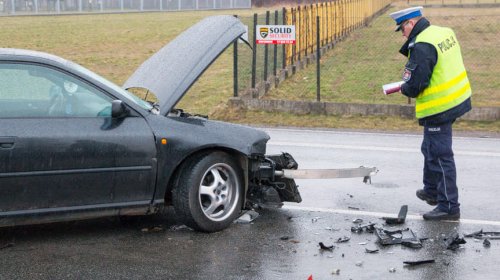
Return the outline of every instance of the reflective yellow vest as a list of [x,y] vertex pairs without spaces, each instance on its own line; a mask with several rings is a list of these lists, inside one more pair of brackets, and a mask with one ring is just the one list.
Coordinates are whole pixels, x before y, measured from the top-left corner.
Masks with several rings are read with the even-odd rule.
[[464,65],[459,44],[453,31],[449,28],[435,26],[431,25],[416,36],[415,43],[424,42],[434,45],[438,55],[436,64],[431,77],[429,86],[421,93],[417,96],[415,110],[418,119],[437,114],[452,108],[460,104],[471,96],[471,88]]

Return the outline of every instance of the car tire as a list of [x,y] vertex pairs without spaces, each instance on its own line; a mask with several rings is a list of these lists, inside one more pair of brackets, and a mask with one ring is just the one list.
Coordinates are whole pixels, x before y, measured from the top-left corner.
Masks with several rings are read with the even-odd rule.
[[183,165],[178,178],[172,192],[172,202],[177,216],[182,223],[196,230],[206,232],[214,232],[222,230],[230,226],[230,225],[239,214],[242,208],[243,195],[242,170],[236,160],[225,153],[221,152],[211,152],[189,160]]

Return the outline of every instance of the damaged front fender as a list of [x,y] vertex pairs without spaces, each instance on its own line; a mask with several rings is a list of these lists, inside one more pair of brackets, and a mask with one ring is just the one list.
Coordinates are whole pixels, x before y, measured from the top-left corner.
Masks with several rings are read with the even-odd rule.
[[268,155],[257,161],[251,163],[249,175],[249,188],[247,194],[247,202],[252,207],[256,206],[278,208],[282,206],[284,201],[301,203],[302,199],[298,190],[298,186],[293,179],[281,177],[276,175],[276,171],[281,171],[285,169],[298,169],[298,164],[290,154],[286,153],[283,153],[278,155]]

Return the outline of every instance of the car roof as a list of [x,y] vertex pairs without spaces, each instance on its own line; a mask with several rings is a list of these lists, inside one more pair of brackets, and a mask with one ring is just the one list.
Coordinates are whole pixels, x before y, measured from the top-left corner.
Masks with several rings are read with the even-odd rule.
[[50,54],[43,52],[32,50],[21,49],[13,48],[0,48],[0,58],[3,60],[17,60],[38,61],[42,60],[46,62],[52,62],[56,64],[61,64],[67,66],[72,63],[71,62],[63,58]]

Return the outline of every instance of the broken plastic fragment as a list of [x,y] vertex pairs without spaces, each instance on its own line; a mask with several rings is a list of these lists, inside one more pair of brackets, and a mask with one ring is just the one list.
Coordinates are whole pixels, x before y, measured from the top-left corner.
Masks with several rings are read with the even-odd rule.
[[250,223],[256,219],[259,215],[260,214],[252,210],[246,210],[237,220],[236,218],[235,223],[242,223],[246,224]]
[[340,231],[340,229],[338,228],[327,227],[324,229],[331,231]]
[[352,223],[359,224],[363,222],[363,219],[360,218],[358,218],[352,221],[354,222]]
[[319,245],[321,250],[325,250],[332,251],[334,249],[334,245],[328,246],[325,245],[321,242],[319,242]]
[[472,237],[478,239],[488,238],[489,239],[500,239],[500,232],[483,232],[482,228],[480,231],[474,232],[470,234],[465,234],[464,237]]
[[421,248],[422,246],[420,239],[418,239],[415,233],[409,228],[401,230],[394,230],[392,231],[381,228],[376,228],[376,234],[379,239],[379,243],[383,245],[390,245],[401,244],[408,247],[413,248]]
[[344,236],[345,237],[338,238],[336,242],[337,243],[341,243],[348,242],[350,239],[350,237]]
[[365,252],[368,253],[378,253],[379,251],[379,249],[371,249],[365,248]]
[[463,237],[460,237],[458,233],[459,232],[454,232],[444,239],[445,243],[447,249],[452,250],[457,250],[460,246],[460,244],[465,244],[466,242]]
[[192,229],[190,228],[185,225],[174,225],[170,227],[170,229],[175,231],[185,229]]
[[373,233],[375,229],[375,227],[374,229],[375,223],[370,223],[366,224],[361,224],[354,227],[351,227],[351,232],[354,232],[359,233],[365,230],[370,233]]
[[490,243],[489,239],[485,238],[487,239],[484,239],[483,244],[484,247],[490,247],[491,245],[491,241]]
[[389,272],[394,273],[396,272],[396,268],[389,268]]
[[385,217],[381,218],[384,219],[387,224],[392,225],[403,224],[405,221],[408,210],[408,206],[406,205],[401,206],[401,207],[397,218],[389,217]]
[[407,265],[412,266],[424,264],[431,263],[435,263],[435,260],[434,259],[430,259],[428,260],[412,261],[404,261],[403,263]]
[[340,273],[340,269],[334,269],[331,274],[334,275],[339,275]]

